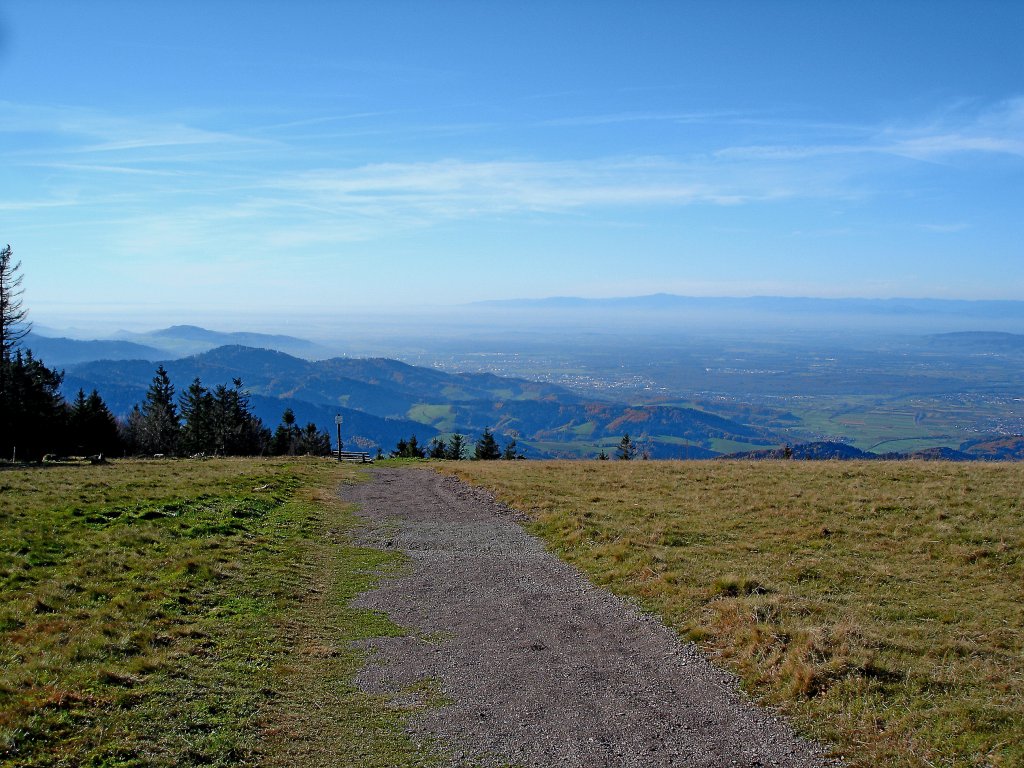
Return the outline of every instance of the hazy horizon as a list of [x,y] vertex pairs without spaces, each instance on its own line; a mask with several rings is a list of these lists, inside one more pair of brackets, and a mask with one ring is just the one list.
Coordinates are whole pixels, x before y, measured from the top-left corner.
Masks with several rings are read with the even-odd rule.
[[216,332],[288,335],[332,346],[357,335],[368,348],[387,351],[391,340],[423,337],[486,338],[489,334],[518,335],[531,343],[546,338],[570,338],[577,333],[598,333],[610,338],[632,334],[677,336],[681,334],[758,336],[783,332],[827,338],[830,334],[907,336],[966,331],[1024,333],[1024,301],[921,299],[903,297],[891,299],[832,299],[816,297],[690,297],[666,294],[595,298],[556,297],[396,309],[270,312],[251,313],[197,311],[189,307],[156,310],[137,307],[108,308],[104,314],[31,312],[35,333],[41,336],[65,336],[82,339],[123,338],[177,326],[197,326]]

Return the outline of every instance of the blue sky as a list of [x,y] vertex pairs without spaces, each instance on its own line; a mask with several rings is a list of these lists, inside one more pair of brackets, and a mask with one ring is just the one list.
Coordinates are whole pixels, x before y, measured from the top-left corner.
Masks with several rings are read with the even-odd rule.
[[24,263],[26,298],[38,322],[81,315],[157,315],[177,322],[213,311],[285,313],[439,305],[498,298],[645,294],[1024,298],[1024,2],[288,2],[25,2],[0,4],[0,237]]

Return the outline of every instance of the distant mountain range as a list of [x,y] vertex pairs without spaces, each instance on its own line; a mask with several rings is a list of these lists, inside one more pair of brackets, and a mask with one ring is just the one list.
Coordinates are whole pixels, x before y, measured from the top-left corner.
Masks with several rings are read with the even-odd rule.
[[130,334],[123,331],[123,337],[129,340],[164,348],[172,348],[178,351],[187,350],[186,354],[194,354],[222,346],[235,345],[275,350],[306,359],[319,359],[329,356],[328,349],[307,340],[286,335],[245,332],[221,332],[190,325],[178,325],[142,334]]
[[[436,435],[459,432],[473,439],[487,426],[503,437],[515,436],[531,457],[593,455],[602,447],[611,449],[626,432],[634,436],[652,458],[711,457],[719,440],[749,445],[775,445],[781,440],[774,433],[691,408],[655,405],[635,407],[585,398],[559,386],[483,373],[449,373],[381,358],[361,359],[336,358],[312,363],[281,352],[230,345],[192,356],[163,362],[179,392],[198,376],[208,387],[240,378],[252,395],[254,412],[273,426],[287,406],[293,408],[300,422],[313,421],[332,433],[335,413],[344,416],[343,439],[365,447],[392,448],[397,439],[415,433],[422,442]],[[143,398],[157,365],[147,360],[101,361],[69,365],[64,388],[69,395],[80,389],[98,389],[115,412],[123,414]]]
[[555,297],[536,299],[516,299],[475,302],[471,306],[511,309],[517,308],[578,310],[593,309],[667,310],[715,310],[769,313],[802,314],[938,315],[1001,317],[1024,318],[1024,301],[1002,300],[967,300],[904,298],[880,299],[753,296],[749,297],[704,297],[659,293],[644,296],[601,298]]
[[29,334],[24,343],[38,357],[52,367],[62,367],[95,360],[141,360],[156,361],[198,354],[224,345],[239,345],[280,351],[305,359],[321,359],[331,356],[327,348],[304,339],[289,336],[243,332],[221,332],[190,325],[178,325],[143,333],[120,331],[112,339],[87,340],[48,336],[34,332]]
[[131,359],[158,360],[167,355],[166,350],[133,342],[117,340],[82,340],[59,337],[46,337],[33,332],[28,335],[23,342],[23,346],[31,349],[34,355],[50,366],[58,368],[77,363],[98,360],[126,360]]

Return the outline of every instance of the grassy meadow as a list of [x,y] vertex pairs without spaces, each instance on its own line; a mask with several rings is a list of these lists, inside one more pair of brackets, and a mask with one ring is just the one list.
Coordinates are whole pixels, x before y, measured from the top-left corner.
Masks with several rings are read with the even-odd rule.
[[0,467],[0,766],[210,766],[277,765],[363,766],[432,765],[433,758],[401,735],[402,711],[356,689],[351,680],[364,661],[352,641],[400,631],[380,615],[348,608],[351,597],[371,586],[377,572],[401,565],[395,555],[353,546],[346,535],[355,518],[334,494],[340,483],[359,481],[359,470],[316,459],[285,460],[221,459],[197,461],[118,461],[108,466]]
[[824,739],[855,766],[1024,766],[1024,466],[1012,464],[777,462],[609,462],[464,462],[446,464],[442,470],[494,490],[501,500],[531,515],[533,530],[547,540],[550,548],[586,572],[594,582],[638,601],[737,672],[749,694],[784,711],[803,732]]

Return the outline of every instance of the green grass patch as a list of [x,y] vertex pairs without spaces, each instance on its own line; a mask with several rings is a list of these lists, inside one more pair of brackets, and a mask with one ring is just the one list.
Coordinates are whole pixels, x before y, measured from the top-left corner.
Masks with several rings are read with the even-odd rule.
[[421,403],[411,407],[407,413],[407,418],[413,421],[434,426],[442,432],[450,430],[454,425],[454,409],[451,405],[437,404],[425,404]]
[[[378,571],[400,565],[393,555],[352,546],[347,534],[354,518],[335,498],[335,487],[358,479],[357,469],[322,460],[222,460],[200,461],[121,461],[108,465],[0,469],[0,766],[222,766],[278,764],[296,739],[327,754],[317,765],[428,765],[432,757],[401,735],[403,712],[355,688],[350,680],[364,659],[351,641],[400,631],[379,615],[349,608],[351,597],[372,585]],[[318,687],[329,687],[331,710],[309,710],[310,702],[323,694]],[[293,739],[280,738],[288,727]]]
[[779,706],[802,730],[831,744],[855,766],[1024,766],[1024,467],[1016,464],[744,462],[482,462],[442,468],[495,490],[501,500],[532,514],[532,529],[546,539],[552,549],[588,573],[595,582],[636,599],[739,673],[746,689],[761,700]]

